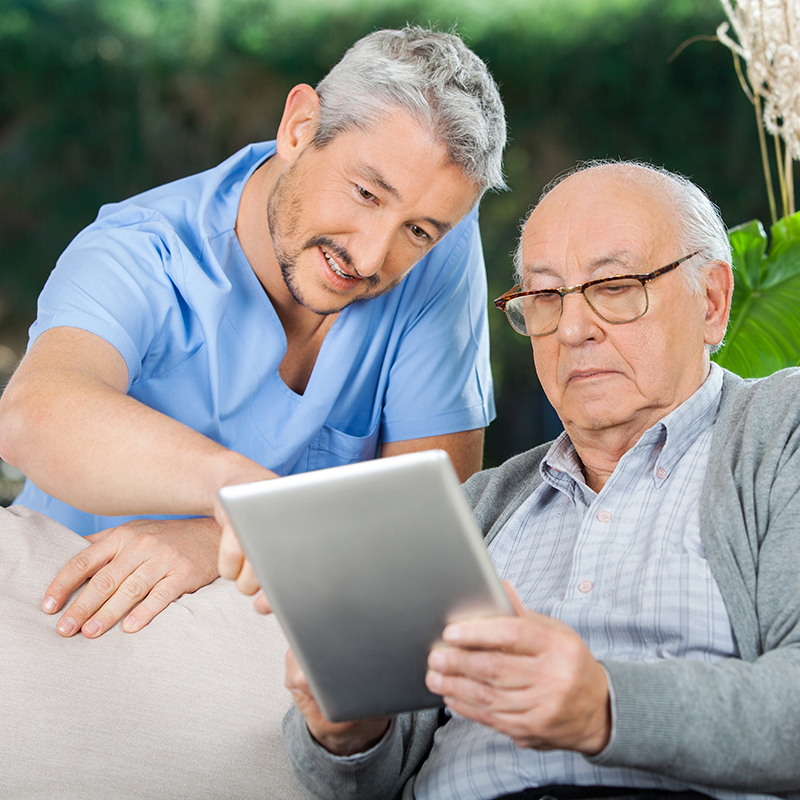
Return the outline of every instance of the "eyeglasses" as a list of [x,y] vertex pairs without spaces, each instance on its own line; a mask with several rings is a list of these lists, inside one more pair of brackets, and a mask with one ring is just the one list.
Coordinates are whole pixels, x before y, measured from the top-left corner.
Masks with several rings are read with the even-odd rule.
[[646,283],[675,269],[681,264],[700,252],[696,251],[648,274],[622,275],[590,281],[576,286],[522,292],[520,284],[494,301],[496,307],[504,311],[512,327],[521,334],[533,337],[550,335],[556,331],[562,314],[564,295],[572,293],[581,293],[592,310],[604,321],[611,324],[625,324],[640,318],[647,312],[649,305]]

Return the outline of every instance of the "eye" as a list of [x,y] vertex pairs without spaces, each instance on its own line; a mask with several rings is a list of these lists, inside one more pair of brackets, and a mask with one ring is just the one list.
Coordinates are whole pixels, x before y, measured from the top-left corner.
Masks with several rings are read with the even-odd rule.
[[375,195],[361,186],[357,186],[357,189],[360,195],[366,200],[371,201],[377,199]]
[[629,281],[621,280],[600,284],[594,287],[595,294],[610,297],[620,297],[630,293],[637,292],[640,288],[640,283],[633,281]]
[[430,240],[431,237],[429,235],[425,230],[420,227],[416,225],[411,225],[410,228],[413,235],[415,237],[422,240]]

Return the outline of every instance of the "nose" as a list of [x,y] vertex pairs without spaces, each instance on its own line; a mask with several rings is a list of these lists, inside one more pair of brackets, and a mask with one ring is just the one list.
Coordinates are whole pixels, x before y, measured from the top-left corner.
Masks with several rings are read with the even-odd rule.
[[367,278],[377,274],[384,265],[391,250],[396,231],[388,226],[376,226],[364,231],[359,238],[358,245],[353,250],[356,271],[360,277]]
[[555,334],[562,344],[573,346],[579,345],[588,340],[597,339],[601,332],[599,325],[600,320],[591,308],[583,295],[579,292],[565,294],[562,299],[562,312],[558,327]]

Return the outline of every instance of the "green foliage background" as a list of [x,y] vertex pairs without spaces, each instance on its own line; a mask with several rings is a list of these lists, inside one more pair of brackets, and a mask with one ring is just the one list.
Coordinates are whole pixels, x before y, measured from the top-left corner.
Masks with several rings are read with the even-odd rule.
[[[247,142],[273,137],[287,91],[297,82],[315,83],[355,39],[378,27],[392,27],[411,22],[457,30],[489,64],[507,104],[511,141],[505,163],[510,192],[485,198],[482,225],[492,298],[511,286],[511,257],[519,220],[550,178],[581,159],[609,157],[640,158],[688,175],[709,191],[729,224],[768,218],[753,113],[736,80],[728,51],[716,42],[696,41],[671,58],[681,44],[698,34],[712,35],[723,16],[718,0],[370,0],[0,0],[0,381],[12,365],[8,348],[18,355],[24,350],[26,328],[35,316],[35,299],[62,248],[95,215],[99,205],[211,166]],[[491,311],[492,341],[499,416],[487,435],[487,463],[494,463],[553,434],[555,421],[536,384],[528,342],[512,332],[499,312]]]

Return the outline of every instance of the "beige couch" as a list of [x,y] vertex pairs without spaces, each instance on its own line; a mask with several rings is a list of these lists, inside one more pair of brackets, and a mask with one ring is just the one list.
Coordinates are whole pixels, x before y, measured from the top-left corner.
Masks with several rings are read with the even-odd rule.
[[230,582],[220,580],[174,603],[141,632],[127,635],[117,626],[93,642],[80,635],[65,640],[55,632],[56,617],[49,617],[39,610],[44,591],[61,566],[86,544],[83,539],[49,519],[21,507],[0,508],[0,797],[7,799],[90,800],[97,798],[164,800],[238,799],[299,800],[302,796],[289,771],[281,737],[281,721],[291,699],[283,684],[285,642],[275,619],[260,617]]

